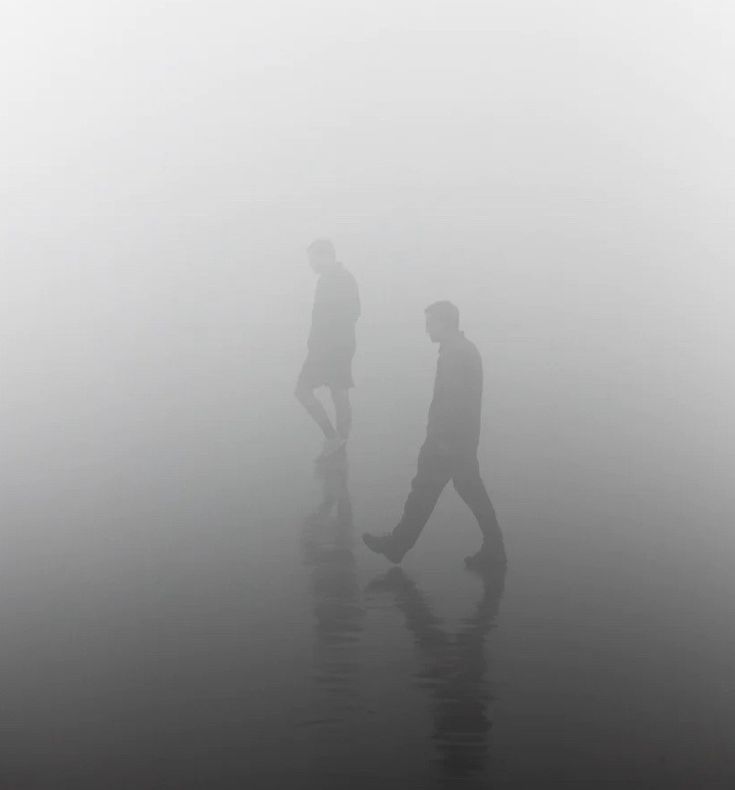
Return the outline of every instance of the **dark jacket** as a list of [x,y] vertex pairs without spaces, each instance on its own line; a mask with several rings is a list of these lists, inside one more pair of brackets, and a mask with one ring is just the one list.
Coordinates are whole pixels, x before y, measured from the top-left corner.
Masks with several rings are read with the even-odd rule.
[[309,351],[316,355],[327,354],[334,349],[355,348],[355,325],[361,311],[358,287],[354,277],[341,264],[332,271],[321,274],[317,284],[312,314],[312,323],[308,343]]
[[475,345],[464,337],[464,333],[460,332],[440,345],[433,398],[429,411],[427,431],[427,442],[435,448],[449,452],[476,452],[478,446],[481,426],[483,379],[483,370],[481,357]]

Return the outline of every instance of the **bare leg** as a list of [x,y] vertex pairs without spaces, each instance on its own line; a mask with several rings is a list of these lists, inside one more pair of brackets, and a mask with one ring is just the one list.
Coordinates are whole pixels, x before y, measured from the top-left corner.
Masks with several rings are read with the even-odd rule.
[[351,430],[352,416],[350,398],[348,389],[339,389],[331,388],[331,394],[335,409],[337,434],[343,439],[348,439]]
[[332,438],[336,436],[336,432],[323,405],[316,397],[313,390],[299,384],[295,391],[295,396],[322,431],[326,439]]

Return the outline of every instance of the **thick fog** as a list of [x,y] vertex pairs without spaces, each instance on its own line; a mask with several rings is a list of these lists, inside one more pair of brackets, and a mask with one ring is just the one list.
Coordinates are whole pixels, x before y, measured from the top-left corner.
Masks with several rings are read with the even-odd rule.
[[309,434],[289,400],[308,325],[313,282],[303,251],[313,236],[330,236],[362,287],[365,314],[360,330],[358,423],[364,433],[422,418],[434,353],[423,338],[423,307],[434,298],[452,298],[487,357],[489,425],[503,430],[530,453],[545,452],[556,433],[572,436],[581,463],[586,441],[624,441],[618,430],[606,435],[606,421],[643,395],[647,404],[628,414],[625,429],[689,456],[690,485],[709,486],[728,459],[714,449],[732,429],[729,345],[732,334],[732,100],[731,91],[733,11],[728,4],[543,2],[346,4],[342,3],[141,3],[8,4],[2,21],[3,168],[3,432],[11,512],[6,527],[24,522],[28,507],[57,509],[55,497],[102,474],[113,477],[172,434],[204,429],[206,421],[251,426],[266,443],[300,441]]
[[[0,179],[2,290],[3,606],[22,630],[24,596],[51,596],[81,576],[123,591],[171,566],[204,563],[213,575],[239,529],[244,552],[265,557],[266,530],[300,510],[319,436],[292,396],[308,332],[315,281],[305,250],[316,237],[328,237],[360,286],[363,311],[358,327],[351,457],[355,518],[359,528],[392,527],[402,505],[426,422],[437,352],[424,335],[424,307],[446,298],[460,307],[463,329],[483,354],[486,374],[481,458],[501,522],[523,521],[528,498],[560,539],[549,557],[604,548],[603,567],[631,554],[689,561],[727,575],[732,560],[733,377],[733,94],[735,12],[729,2],[499,0],[495,2],[164,2],[8,2],[0,15],[0,92],[4,108]],[[519,558],[536,533],[521,524],[506,537]]]

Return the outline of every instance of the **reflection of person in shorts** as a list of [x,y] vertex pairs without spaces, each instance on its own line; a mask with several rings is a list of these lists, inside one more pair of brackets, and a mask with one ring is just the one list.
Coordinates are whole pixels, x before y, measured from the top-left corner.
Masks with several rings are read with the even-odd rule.
[[[295,392],[297,398],[324,434],[324,446],[320,458],[325,458],[343,447],[349,435],[351,426],[351,407],[348,390],[353,387],[352,364],[356,346],[355,326],[360,314],[360,302],[357,284],[354,278],[336,259],[334,247],[329,240],[317,240],[310,245],[307,251],[311,267],[319,276],[313,307],[311,329],[308,341],[308,354],[300,373]],[[320,387],[329,387],[335,411],[335,425],[330,419],[323,405],[313,392]]]

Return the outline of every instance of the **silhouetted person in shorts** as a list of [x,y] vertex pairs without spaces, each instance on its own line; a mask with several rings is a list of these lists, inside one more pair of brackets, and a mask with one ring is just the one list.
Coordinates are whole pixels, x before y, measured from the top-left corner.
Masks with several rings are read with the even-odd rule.
[[392,533],[382,535],[364,534],[363,541],[373,551],[383,555],[392,562],[399,563],[415,543],[434,509],[442,490],[450,480],[477,520],[483,536],[483,543],[478,553],[466,559],[467,566],[505,565],[506,559],[502,535],[494,510],[480,475],[477,453],[480,433],[483,380],[482,362],[478,350],[459,329],[459,311],[452,303],[444,301],[432,305],[426,309],[426,328],[431,340],[440,344],[433,399],[429,411],[426,441],[420,450],[417,472],[400,521]]
[[[322,239],[312,243],[307,251],[311,268],[319,275],[313,307],[311,329],[308,341],[308,353],[297,383],[295,395],[321,430],[324,437],[324,445],[319,459],[325,459],[343,447],[350,433],[352,419],[349,389],[353,387],[352,362],[356,347],[355,326],[361,311],[358,287],[354,278],[336,259],[335,250],[331,241]],[[335,411],[335,425],[330,419],[322,403],[314,394],[314,390],[324,386],[329,387]]]

